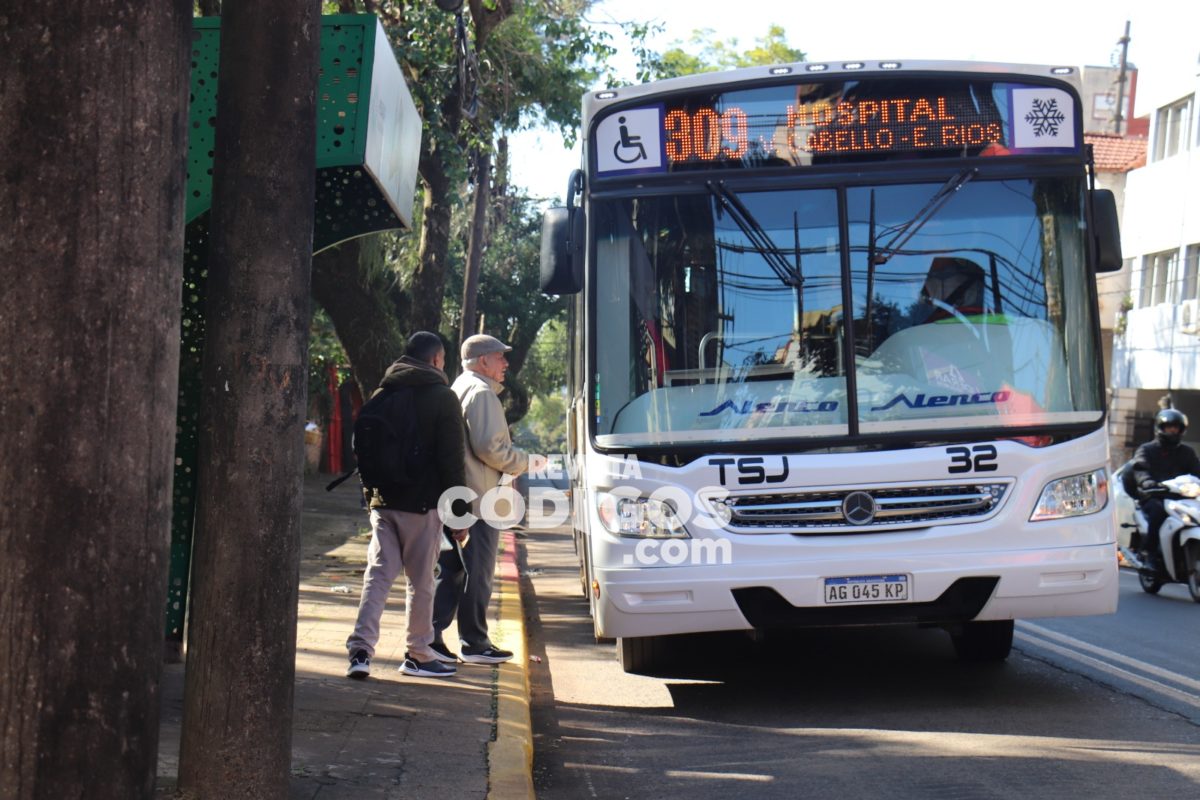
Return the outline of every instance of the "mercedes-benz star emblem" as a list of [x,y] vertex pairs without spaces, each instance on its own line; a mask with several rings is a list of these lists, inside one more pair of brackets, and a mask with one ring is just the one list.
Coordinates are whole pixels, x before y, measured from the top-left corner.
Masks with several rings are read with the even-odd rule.
[[877,504],[870,494],[860,491],[854,491],[845,496],[841,506],[843,515],[847,522],[854,525],[866,525],[872,522],[877,512]]

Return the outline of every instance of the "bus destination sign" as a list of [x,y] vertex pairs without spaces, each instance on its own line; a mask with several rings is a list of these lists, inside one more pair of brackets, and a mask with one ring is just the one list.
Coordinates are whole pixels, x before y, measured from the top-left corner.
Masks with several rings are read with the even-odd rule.
[[1075,100],[1061,88],[983,82],[942,82],[926,87],[919,81],[872,83],[807,84],[670,97],[659,106],[625,110],[602,120],[596,128],[598,173],[607,174],[732,167],[794,167],[918,157],[983,157],[1076,151]]
[[[1005,138],[1002,122],[990,114],[952,112],[946,96],[919,96],[874,100],[822,102],[811,105],[787,105],[781,127],[773,119],[770,131],[756,131],[755,149],[769,157],[806,152],[816,154],[883,153],[969,147],[1001,146]],[[666,152],[669,163],[745,158],[750,152],[750,118],[745,109],[732,105],[719,112],[710,106],[691,111],[676,108],[667,113],[664,125]]]

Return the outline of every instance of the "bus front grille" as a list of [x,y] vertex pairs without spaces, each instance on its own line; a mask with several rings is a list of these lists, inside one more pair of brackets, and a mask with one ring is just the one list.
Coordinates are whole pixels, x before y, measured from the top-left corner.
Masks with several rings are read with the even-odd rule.
[[991,515],[997,510],[1009,486],[1003,483],[910,487],[884,487],[789,493],[785,494],[731,496],[713,503],[731,528],[745,532],[815,534],[838,532],[869,533],[892,529],[976,521]]

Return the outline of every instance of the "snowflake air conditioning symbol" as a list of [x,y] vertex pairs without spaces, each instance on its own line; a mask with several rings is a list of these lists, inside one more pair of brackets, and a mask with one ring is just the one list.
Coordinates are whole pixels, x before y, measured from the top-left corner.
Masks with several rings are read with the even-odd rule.
[[1059,125],[1064,121],[1065,116],[1059,108],[1055,99],[1046,100],[1034,99],[1032,103],[1034,109],[1025,116],[1024,120],[1032,126],[1035,137],[1040,137],[1044,135],[1057,136],[1059,132]]

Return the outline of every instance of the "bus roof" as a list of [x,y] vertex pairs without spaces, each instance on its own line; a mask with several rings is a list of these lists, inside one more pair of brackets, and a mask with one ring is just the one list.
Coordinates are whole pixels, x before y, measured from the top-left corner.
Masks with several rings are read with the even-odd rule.
[[876,60],[871,61],[843,61],[799,62],[769,66],[756,66],[726,71],[702,73],[637,85],[589,91],[583,98],[583,113],[585,122],[610,105],[622,104],[638,98],[706,87],[732,86],[749,82],[777,80],[781,82],[793,82],[807,75],[815,80],[833,76],[848,77],[896,77],[902,75],[963,74],[1023,76],[1066,83],[1078,93],[1081,89],[1079,68],[1063,65],[1036,65],[996,62],[917,60]]

